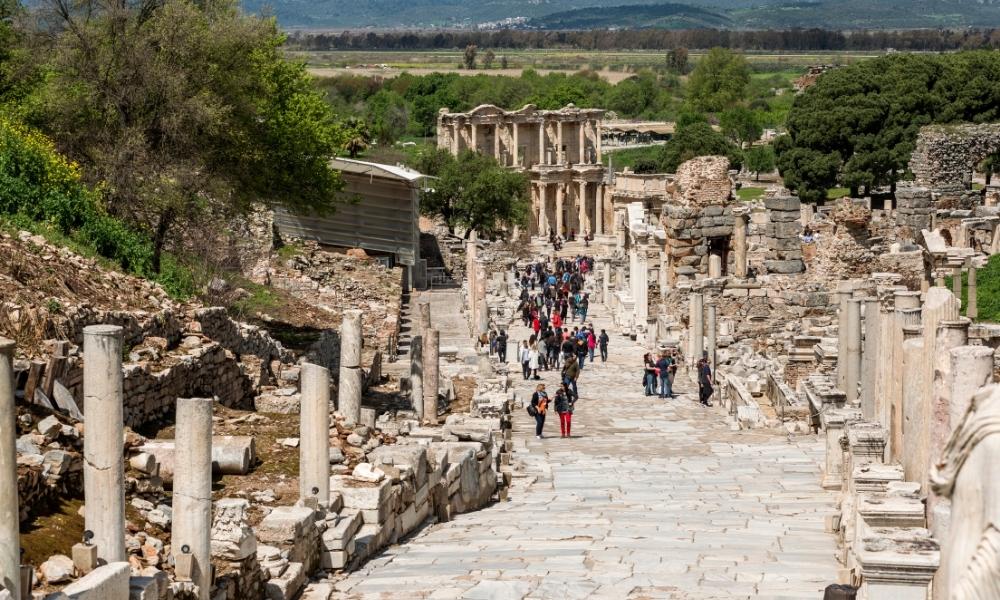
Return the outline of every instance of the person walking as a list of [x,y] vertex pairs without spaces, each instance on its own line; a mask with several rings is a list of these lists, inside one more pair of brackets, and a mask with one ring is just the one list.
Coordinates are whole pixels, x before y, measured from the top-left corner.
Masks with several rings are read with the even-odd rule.
[[576,356],[581,370],[584,368],[588,352],[587,337],[582,332],[577,334],[576,338],[575,347]]
[[579,362],[571,357],[566,357],[562,371],[562,383],[567,386],[568,389],[572,389],[574,396],[578,398],[579,396],[577,381],[580,373],[580,369]]
[[594,360],[595,350],[597,346],[597,340],[592,329],[587,331],[587,342],[589,361],[592,364]]
[[548,335],[548,330],[544,330],[540,336],[537,345],[538,358],[539,368],[542,370],[548,370],[548,349],[547,345]]
[[643,358],[644,367],[643,378],[643,382],[645,389],[645,396],[653,396],[655,392],[656,372],[655,364],[650,353],[646,353]]
[[711,366],[708,359],[708,353],[706,350],[697,365],[698,371],[699,395],[700,403],[705,406],[711,406],[710,399],[714,391],[712,384],[712,375]]
[[529,413],[535,418],[536,424],[536,438],[541,440],[549,399],[545,390],[545,383],[537,385],[536,390],[532,395]]
[[600,354],[602,363],[607,361],[608,355],[608,351],[609,337],[603,328],[597,340],[600,351]]
[[672,362],[665,351],[656,363],[660,385],[660,399],[673,398],[673,393],[671,389],[669,377],[669,372]]
[[676,394],[673,390],[676,374],[678,370],[680,357],[676,348],[673,348],[670,353],[671,363],[668,372],[668,377],[671,394],[671,398],[676,398]]
[[519,352],[519,359],[522,365],[522,372],[524,380],[529,380],[530,370],[531,351],[527,340],[524,340]]
[[555,408],[560,420],[561,437],[571,437],[571,422],[575,401],[572,393],[564,383],[557,391],[554,400]]
[[508,339],[505,330],[501,330],[497,336],[495,342],[497,355],[501,363],[506,364],[507,362],[507,345]]
[[539,364],[539,352],[536,342],[529,347],[529,368],[532,374],[532,378],[535,380],[539,380],[540,378],[538,374]]
[[496,344],[497,334],[496,330],[491,328],[488,335],[489,347],[489,355],[492,356],[495,352],[496,348]]
[[580,315],[581,320],[581,324],[585,322],[587,317],[587,314],[589,310],[589,292],[582,295],[582,299],[578,301],[578,311]]

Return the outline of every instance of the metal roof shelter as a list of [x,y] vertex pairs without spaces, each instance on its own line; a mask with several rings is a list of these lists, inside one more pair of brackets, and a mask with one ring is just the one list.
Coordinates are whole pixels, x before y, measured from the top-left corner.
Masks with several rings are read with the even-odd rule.
[[[395,261],[411,269],[420,262],[419,202],[420,182],[425,176],[420,173],[401,166],[388,165],[337,157],[330,162],[330,167],[342,173],[344,189],[337,194],[335,210],[328,214],[293,213],[281,208],[275,209],[275,223],[281,234],[316,241],[324,245],[348,248],[361,248],[372,253],[393,255]],[[422,279],[422,275],[411,272],[409,281]]]

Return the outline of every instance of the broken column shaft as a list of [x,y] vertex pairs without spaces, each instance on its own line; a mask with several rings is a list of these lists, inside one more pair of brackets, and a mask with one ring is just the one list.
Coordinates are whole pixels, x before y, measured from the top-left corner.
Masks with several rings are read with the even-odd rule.
[[344,313],[341,328],[341,344],[338,393],[338,407],[345,420],[346,424],[352,426],[359,423],[362,393],[361,351],[362,347],[362,312],[358,310],[349,310]]
[[975,266],[969,265],[967,272],[967,295],[966,316],[971,319],[975,320],[978,316],[977,285],[977,270]]
[[747,274],[747,215],[735,215],[735,221],[733,231],[733,243],[735,252],[734,259],[734,276],[738,278],[746,278]]
[[330,477],[329,443],[330,427],[329,407],[330,399],[330,379],[328,370],[317,365],[307,363],[302,365],[301,374],[302,381],[300,423],[300,460],[299,477],[300,499],[316,498],[321,506],[326,506],[330,499],[329,481]]
[[847,403],[855,403],[858,398],[858,387],[861,368],[861,306],[862,300],[858,298],[852,298],[848,300],[846,325],[847,325],[846,345],[845,382],[844,389]]
[[689,297],[689,348],[690,354],[688,368],[693,370],[697,362],[702,356],[703,350],[703,326],[704,298],[701,293],[692,293]]
[[706,349],[708,353],[713,381],[717,380],[716,366],[717,346],[717,306],[713,301],[706,304]]
[[84,409],[86,416],[84,443],[84,512],[85,528],[93,533],[99,559],[108,563],[125,561],[124,467],[122,346],[123,332],[122,327],[109,325],[95,325],[84,328]]
[[11,598],[21,599],[20,585],[19,501],[17,475],[17,458],[15,434],[17,413],[15,404],[13,363],[15,344],[12,340],[0,337],[0,421],[0,492],[0,586],[10,593]]
[[212,398],[177,399],[176,410],[176,458],[172,504],[173,521],[171,547],[176,567],[176,575],[180,578],[188,577],[198,588],[198,600],[209,600],[212,584],[211,549],[212,505]]
[[428,329],[424,341],[424,422],[430,424],[437,424],[437,406],[439,379],[439,332],[435,329]]

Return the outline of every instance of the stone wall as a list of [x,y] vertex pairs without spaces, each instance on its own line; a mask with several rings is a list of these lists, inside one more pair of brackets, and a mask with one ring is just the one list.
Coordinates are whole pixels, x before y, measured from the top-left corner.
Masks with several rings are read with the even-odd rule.
[[794,196],[765,198],[765,206],[768,212],[769,223],[765,228],[765,235],[768,251],[764,261],[764,268],[769,273],[790,274],[803,272],[805,268],[803,261],[802,247],[800,235],[803,229],[801,222],[801,203],[799,198]]
[[956,185],[963,185],[973,168],[983,159],[1000,149],[1000,124],[960,124],[956,125],[932,125],[921,128],[908,166],[915,176],[917,185],[930,188],[938,188]]
[[709,254],[709,237],[730,237],[733,231],[734,219],[731,207],[718,204],[696,207],[669,204],[665,206],[662,222],[666,233],[666,248],[674,276],[681,279],[691,279],[698,275],[708,274]]

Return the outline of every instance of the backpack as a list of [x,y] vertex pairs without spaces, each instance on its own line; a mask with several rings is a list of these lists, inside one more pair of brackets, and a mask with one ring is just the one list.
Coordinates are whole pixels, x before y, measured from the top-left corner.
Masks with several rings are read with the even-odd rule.
[[528,404],[527,408],[526,408],[528,415],[534,417],[538,415],[538,412],[535,406],[531,404]]

